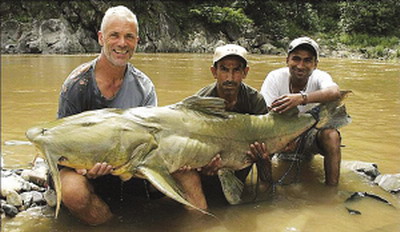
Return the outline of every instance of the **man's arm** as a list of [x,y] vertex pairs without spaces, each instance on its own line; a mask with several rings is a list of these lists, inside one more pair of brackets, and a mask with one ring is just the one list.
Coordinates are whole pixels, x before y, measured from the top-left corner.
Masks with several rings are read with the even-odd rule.
[[336,100],[340,98],[340,91],[338,86],[331,86],[323,89],[308,93],[305,96],[300,93],[288,94],[282,96],[276,99],[271,105],[271,110],[280,113],[282,113],[290,109],[302,104],[315,103],[320,103],[332,101]]

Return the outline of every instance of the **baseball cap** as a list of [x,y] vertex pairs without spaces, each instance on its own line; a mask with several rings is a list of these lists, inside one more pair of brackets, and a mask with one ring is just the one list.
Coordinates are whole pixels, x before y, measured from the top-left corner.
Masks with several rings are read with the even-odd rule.
[[307,45],[311,47],[314,51],[317,61],[319,58],[319,45],[312,39],[308,37],[301,37],[294,39],[289,45],[288,50],[288,54],[289,54],[297,48],[298,46],[303,45]]
[[224,58],[228,56],[237,56],[243,59],[246,67],[247,65],[247,60],[246,58],[247,54],[247,50],[243,47],[238,45],[232,44],[227,44],[216,48],[213,58],[213,65],[217,64],[215,63],[217,62]]

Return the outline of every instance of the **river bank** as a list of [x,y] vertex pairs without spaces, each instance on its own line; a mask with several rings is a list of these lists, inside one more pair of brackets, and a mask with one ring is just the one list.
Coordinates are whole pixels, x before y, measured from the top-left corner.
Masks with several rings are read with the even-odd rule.
[[[356,47],[347,44],[337,37],[329,35],[335,31],[321,33],[311,28],[312,33],[298,28],[286,33],[291,24],[278,18],[270,17],[272,22],[257,22],[257,14],[265,14],[272,9],[252,9],[250,1],[236,1],[227,6],[221,6],[217,4],[180,1],[118,1],[131,9],[138,15],[140,31],[140,41],[137,52],[166,53],[176,52],[197,53],[212,53],[216,46],[228,43],[240,44],[250,52],[256,54],[282,55],[286,54],[286,47],[293,37],[307,35],[315,39],[321,46],[321,57],[350,58],[364,59],[368,58],[381,59],[398,59],[400,55],[400,41],[390,42],[395,46],[380,46],[369,44]],[[101,51],[97,41],[97,34],[103,14],[107,8],[117,4],[111,1],[16,1],[1,1],[1,54],[74,54],[95,53]],[[326,14],[315,5],[310,9],[321,18],[325,18]],[[292,7],[311,7],[305,4]],[[273,29],[279,24],[281,28]],[[266,24],[271,24],[266,30]]]

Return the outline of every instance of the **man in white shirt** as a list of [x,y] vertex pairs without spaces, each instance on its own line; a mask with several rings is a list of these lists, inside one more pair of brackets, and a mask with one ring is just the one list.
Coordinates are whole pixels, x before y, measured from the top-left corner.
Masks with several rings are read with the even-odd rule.
[[[278,113],[282,113],[297,106],[301,113],[309,110],[317,103],[327,102],[339,99],[340,95],[339,86],[334,82],[329,74],[316,68],[319,61],[319,46],[315,41],[307,37],[300,37],[291,42],[288,49],[288,55],[286,59],[287,67],[281,68],[270,72],[267,76],[263,84],[260,92],[264,97],[269,109]],[[326,128],[321,130],[313,129],[306,134],[304,146],[300,149],[300,144],[296,144],[296,149],[282,153],[283,157],[289,157],[295,155],[302,155],[301,159],[318,153],[324,156],[325,183],[328,185],[338,186],[340,170],[341,152],[340,147],[341,139],[339,131],[335,129]],[[301,154],[297,154],[299,150],[302,150]]]

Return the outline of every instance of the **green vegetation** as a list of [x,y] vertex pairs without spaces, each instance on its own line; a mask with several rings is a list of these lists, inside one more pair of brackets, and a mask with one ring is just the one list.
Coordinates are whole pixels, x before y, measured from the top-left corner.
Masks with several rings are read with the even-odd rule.
[[232,40],[236,40],[235,35],[240,35],[242,30],[243,31],[253,25],[253,20],[247,17],[242,8],[239,8],[227,6],[223,7],[217,6],[211,6],[207,5],[202,5],[196,6],[190,9],[190,14],[195,18],[197,18],[205,22],[211,30],[216,31],[221,31],[228,35]]
[[231,24],[239,28],[244,28],[248,24],[254,23],[244,14],[243,9],[236,9],[229,7],[221,7],[217,6],[213,7],[207,6],[200,6],[202,7],[197,7],[190,10],[191,13],[202,18],[208,22],[209,24],[214,25],[221,26]]
[[400,13],[400,2],[397,0],[385,0],[381,1],[371,0],[365,0],[361,1],[344,1],[339,3],[341,12],[340,17],[340,22],[342,30],[347,33],[357,33],[383,36],[394,35],[400,36],[399,26],[400,24],[400,18],[398,17]]
[[335,1],[331,0],[309,1],[252,0],[220,1],[205,1],[190,10],[191,14],[200,18],[205,24],[212,25],[217,29],[224,32],[224,28],[229,25],[234,27],[245,35],[245,29],[251,27],[257,33],[262,33],[268,35],[274,45],[278,47],[285,47],[287,42],[296,37],[306,35],[320,40],[320,43],[333,49],[341,44],[361,53],[370,58],[399,58],[400,48],[400,0],[383,0],[379,1],[373,0],[347,0]]
[[395,36],[374,36],[366,34],[341,34],[338,39],[339,42],[348,46],[365,54],[369,58],[373,58],[382,57],[390,59],[398,58],[400,53],[400,47],[399,38]]
[[141,38],[152,40],[164,24],[168,25],[168,32],[179,41],[184,41],[195,31],[205,31],[207,35],[225,36],[231,42],[245,41],[251,41],[249,45],[257,48],[268,42],[279,49],[286,49],[287,44],[291,39],[301,36],[309,36],[319,41],[322,46],[331,50],[350,49],[355,52],[361,53],[370,58],[400,58],[400,0],[327,0],[311,1],[253,0],[236,0],[232,1],[216,0],[135,1],[129,0],[77,1],[65,1],[61,0],[49,1],[43,0],[33,1],[15,0],[13,1],[1,1],[0,6],[0,21],[4,22],[11,19],[24,23],[31,23],[45,19],[63,17],[70,22],[74,29],[81,27],[91,31],[95,38],[104,11],[110,6],[120,4],[127,6],[137,13],[141,27],[140,34]]
[[344,44],[357,47],[378,46],[389,47],[393,47],[397,45],[399,45],[399,38],[398,38],[394,36],[387,36],[383,37],[379,36],[373,36],[366,34],[343,34],[339,36],[339,41]]

